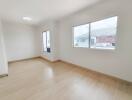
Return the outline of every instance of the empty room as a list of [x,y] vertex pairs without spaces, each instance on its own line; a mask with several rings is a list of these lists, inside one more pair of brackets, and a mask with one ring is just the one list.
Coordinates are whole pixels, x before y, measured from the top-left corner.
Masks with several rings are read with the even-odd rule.
[[132,10],[132,0],[0,0],[0,100],[132,100],[132,38],[132,12],[129,10]]

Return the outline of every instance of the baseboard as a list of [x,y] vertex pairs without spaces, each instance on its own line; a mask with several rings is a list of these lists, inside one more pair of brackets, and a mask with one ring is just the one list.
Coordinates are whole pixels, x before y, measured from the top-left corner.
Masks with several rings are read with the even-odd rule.
[[49,62],[53,63],[57,62],[61,62],[74,66],[85,69],[93,73],[100,75],[105,76],[114,80],[119,81],[123,83],[127,83],[128,85],[131,84],[132,84],[132,82],[130,82],[126,80],[121,79],[117,77],[106,74],[93,70],[92,70],[88,68],[83,67],[79,65],[68,62],[63,60],[59,60],[51,61],[43,57],[40,57],[43,59]]
[[12,63],[22,61],[29,60],[33,59],[40,58],[40,56],[36,56],[38,57],[35,57],[23,59],[11,61],[8,61],[8,63]]
[[57,60],[52,61],[44,57],[39,57],[49,62],[54,63],[61,61],[59,59]]
[[4,75],[0,75],[0,79],[1,78],[8,76],[8,74],[2,74]]
[[128,85],[132,85],[132,82],[122,79],[121,79],[117,77],[106,74],[93,70],[92,70],[88,68],[83,67],[79,65],[68,62],[63,60],[58,60],[60,61],[67,64],[81,68],[85,69],[93,73],[100,75],[105,76],[109,78],[114,80],[119,81]]

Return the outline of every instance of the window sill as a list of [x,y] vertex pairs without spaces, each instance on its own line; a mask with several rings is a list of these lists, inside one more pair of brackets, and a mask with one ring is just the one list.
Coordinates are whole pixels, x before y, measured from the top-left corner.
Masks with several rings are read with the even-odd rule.
[[93,48],[81,47],[74,47],[72,48],[84,49],[94,50],[107,51],[116,51],[116,48],[105,48],[107,49],[103,48]]

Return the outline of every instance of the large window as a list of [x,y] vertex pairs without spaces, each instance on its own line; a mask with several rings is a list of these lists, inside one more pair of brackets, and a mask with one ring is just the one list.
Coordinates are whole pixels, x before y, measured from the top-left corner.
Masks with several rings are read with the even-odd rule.
[[91,24],[91,33],[90,31],[91,39],[90,37],[91,41],[91,48],[95,48],[108,49],[115,49],[116,41],[117,21],[117,17],[113,17],[111,18],[99,21],[92,23]]
[[115,49],[116,43],[116,39],[117,25],[117,21],[118,17],[116,17],[118,16],[106,19],[99,21],[84,25],[74,27],[74,47],[86,47],[102,49]]
[[43,48],[44,52],[49,52],[50,53],[51,52],[50,45],[50,31],[46,31],[44,32],[43,33]]
[[75,32],[74,37],[74,47],[89,47],[89,34],[88,36],[89,32],[89,24],[85,24],[87,25],[83,25],[75,27],[74,28],[74,34]]

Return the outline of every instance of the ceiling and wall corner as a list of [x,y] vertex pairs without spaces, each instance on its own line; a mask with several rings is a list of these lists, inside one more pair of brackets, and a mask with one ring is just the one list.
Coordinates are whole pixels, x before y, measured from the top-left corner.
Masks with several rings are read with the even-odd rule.
[[[36,25],[37,24],[41,24],[46,21],[48,20],[48,21],[62,18],[63,17],[67,16],[73,13],[78,11],[79,10],[84,8],[95,4],[99,2],[103,1],[105,0],[9,0],[0,0],[0,15],[3,19],[4,20],[8,20],[10,21],[28,24],[32,24]],[[33,19],[32,21],[28,22],[22,20],[23,17],[29,17]]]

